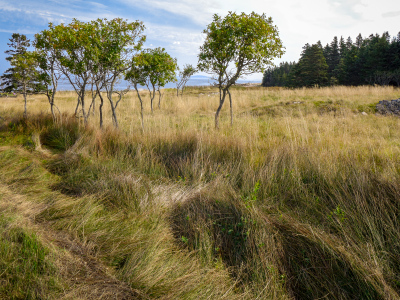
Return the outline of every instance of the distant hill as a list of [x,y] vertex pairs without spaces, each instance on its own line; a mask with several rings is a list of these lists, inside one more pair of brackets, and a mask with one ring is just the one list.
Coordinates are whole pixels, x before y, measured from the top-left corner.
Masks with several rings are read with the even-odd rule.
[[192,78],[190,79],[211,79],[211,76],[199,75],[194,75],[190,77]]

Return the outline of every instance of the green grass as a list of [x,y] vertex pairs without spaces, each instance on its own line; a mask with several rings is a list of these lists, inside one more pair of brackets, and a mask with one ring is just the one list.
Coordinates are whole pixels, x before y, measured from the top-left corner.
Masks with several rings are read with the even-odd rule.
[[60,287],[57,276],[57,271],[53,264],[51,256],[48,249],[42,245],[35,233],[25,228],[18,226],[13,218],[8,215],[0,214],[0,299],[51,299],[60,291]]

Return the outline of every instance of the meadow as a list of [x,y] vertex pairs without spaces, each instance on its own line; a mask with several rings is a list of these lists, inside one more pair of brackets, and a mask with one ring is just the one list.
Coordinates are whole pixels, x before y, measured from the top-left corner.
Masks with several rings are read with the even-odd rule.
[[46,97],[34,94],[28,98],[28,118],[23,117],[23,97],[0,99],[0,299],[400,299],[400,118],[376,114],[375,106],[379,100],[399,99],[400,89],[378,86],[291,89],[253,87],[235,87],[232,92],[234,119],[230,126],[229,103],[222,110],[219,130],[214,129],[214,114],[218,104],[218,90],[210,87],[188,87],[182,97],[176,97],[176,91],[166,89],[160,104],[151,115],[148,95],[143,91],[145,103],[144,132],[141,127],[139,102],[134,92],[127,94],[117,107],[119,129],[113,129],[109,104],[105,103],[105,128],[99,130],[98,107],[86,126],[81,119],[74,116],[77,95],[73,92],[59,92],[56,97],[56,104],[61,113],[53,122]]

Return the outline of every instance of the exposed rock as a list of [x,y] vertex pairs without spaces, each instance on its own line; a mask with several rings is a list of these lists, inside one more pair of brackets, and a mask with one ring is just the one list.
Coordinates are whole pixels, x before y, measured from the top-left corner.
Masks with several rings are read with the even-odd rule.
[[367,116],[369,114],[363,111],[361,114]]
[[400,116],[400,97],[399,99],[393,100],[383,100],[379,102],[376,106],[377,112],[383,115],[393,115]]

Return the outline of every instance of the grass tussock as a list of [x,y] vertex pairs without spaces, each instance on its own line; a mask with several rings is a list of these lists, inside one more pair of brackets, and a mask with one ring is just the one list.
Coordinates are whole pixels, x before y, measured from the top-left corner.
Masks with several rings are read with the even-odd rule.
[[39,240],[35,233],[18,225],[17,220],[5,215],[2,213],[0,217],[0,295],[1,299],[50,299],[59,293],[61,287],[58,281],[58,274],[53,259],[48,250]]
[[[78,119],[64,115],[55,123],[48,117],[32,112],[27,120],[15,113],[1,126],[0,143],[5,147],[0,154],[2,178],[9,187],[29,195],[47,207],[36,216],[37,222],[49,222],[55,230],[67,233],[88,247],[91,254],[113,270],[115,276],[144,298],[183,299],[316,299],[325,297],[335,299],[397,299],[400,293],[400,218],[399,118],[375,115],[374,104],[383,99],[398,98],[396,89],[377,87],[334,87],[330,88],[293,90],[254,88],[238,88],[233,91],[234,107],[236,114],[233,127],[229,127],[228,110],[223,110],[220,131],[212,130],[213,107],[218,96],[213,89],[189,88],[183,97],[176,98],[174,91],[166,91],[161,109],[145,116],[145,132],[141,131],[139,120],[130,111],[137,112],[138,102],[133,94],[128,94],[119,111],[120,130],[109,128],[98,130],[96,116],[86,128]],[[65,93],[58,98],[59,107],[73,111],[72,95]],[[2,104],[5,111],[12,111],[9,106]],[[36,106],[40,108],[41,101],[35,99]]]

